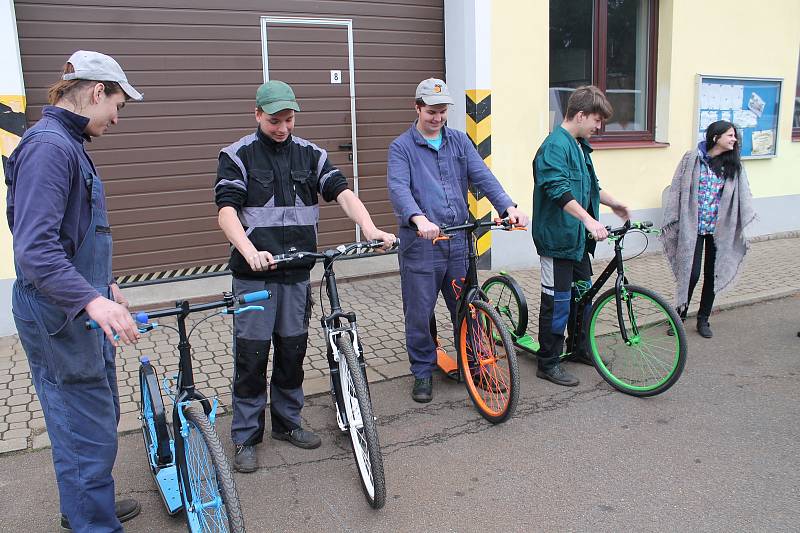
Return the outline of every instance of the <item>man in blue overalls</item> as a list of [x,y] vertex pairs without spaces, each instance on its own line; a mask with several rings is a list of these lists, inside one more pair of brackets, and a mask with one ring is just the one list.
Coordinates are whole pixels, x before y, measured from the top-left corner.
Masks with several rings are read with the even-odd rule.
[[[120,523],[137,515],[141,507],[134,499],[116,502],[112,470],[117,451],[117,425],[120,415],[115,366],[115,332],[123,343],[137,342],[138,334],[125,299],[113,279],[111,267],[112,243],[102,183],[82,143],[100,135],[117,122],[118,113],[128,99],[141,100],[143,96],[127,82],[126,76],[114,58],[95,52],[78,51],[69,58],[60,81],[49,89],[50,106],[44,106],[41,120],[25,133],[7,162],[6,172],[8,225],[13,235],[14,260],[17,278],[12,291],[12,310],[19,335],[28,359],[32,378],[43,412],[50,439],[60,499],[61,523],[63,528],[92,533],[123,531]],[[99,323],[102,330],[87,331],[83,325],[89,317]]]
[[387,179],[390,199],[400,227],[400,251],[399,256],[407,348],[415,381],[412,390],[412,399],[422,403],[432,401],[432,372],[436,364],[436,347],[431,332],[431,320],[438,294],[441,290],[455,323],[456,301],[449,281],[466,276],[467,257],[467,237],[463,232],[449,240],[434,246],[432,240],[439,235],[439,225],[463,224],[468,219],[467,190],[469,185],[474,185],[487,196],[498,213],[510,217],[512,224],[527,225],[529,217],[520,211],[485,164],[470,140],[463,132],[446,127],[448,107],[454,103],[448,89],[442,80],[431,78],[421,82],[416,89],[415,107],[418,118],[410,128],[391,143],[389,150]]

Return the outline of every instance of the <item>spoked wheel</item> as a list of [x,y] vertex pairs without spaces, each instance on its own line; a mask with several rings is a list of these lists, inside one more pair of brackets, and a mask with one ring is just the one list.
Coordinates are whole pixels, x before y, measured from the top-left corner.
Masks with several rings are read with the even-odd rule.
[[193,404],[185,407],[183,413],[186,419],[188,435],[183,436],[180,431],[176,431],[176,453],[180,466],[181,489],[189,532],[244,532],[245,528],[238,495],[232,473],[219,438],[200,405]]
[[366,380],[362,372],[349,335],[339,335],[336,342],[340,357],[340,375],[342,393],[352,446],[360,477],[363,491],[371,507],[378,510],[385,505],[385,481],[382,456]]
[[518,400],[519,378],[516,354],[508,332],[495,309],[489,303],[479,300],[474,300],[459,325],[458,342],[458,362],[471,399],[482,416],[493,423],[503,422],[513,414]]
[[[620,315],[617,307],[615,289],[606,291],[596,299],[591,316],[588,331],[592,354],[596,367],[603,378],[616,389],[635,396],[653,396],[665,391],[675,384],[683,370],[687,355],[687,343],[683,325],[674,309],[659,295],[651,290],[633,285],[624,285]],[[620,317],[628,339],[624,340],[620,324]]]
[[484,282],[482,290],[497,312],[508,331],[515,337],[520,337],[526,333],[528,322],[528,306],[522,289],[513,277],[502,274],[491,277]]
[[155,369],[147,362],[143,362],[140,367],[140,407],[142,430],[146,452],[152,473],[156,474],[159,467],[172,463],[172,454],[170,446],[170,437],[167,425],[164,406]]

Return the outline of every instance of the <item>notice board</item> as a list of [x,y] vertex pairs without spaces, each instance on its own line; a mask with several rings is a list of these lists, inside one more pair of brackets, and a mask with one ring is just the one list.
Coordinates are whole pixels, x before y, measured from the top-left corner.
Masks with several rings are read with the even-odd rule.
[[735,124],[741,137],[741,158],[767,158],[776,156],[779,108],[782,78],[749,78],[703,75],[698,75],[697,108],[695,122],[698,141],[704,140],[708,125],[718,120],[726,120]]

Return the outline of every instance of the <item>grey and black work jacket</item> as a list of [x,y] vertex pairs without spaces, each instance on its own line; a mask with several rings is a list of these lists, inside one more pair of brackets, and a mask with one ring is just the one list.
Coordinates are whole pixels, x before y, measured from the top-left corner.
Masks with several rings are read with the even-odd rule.
[[[316,251],[319,213],[319,194],[327,201],[332,201],[348,187],[346,179],[339,169],[333,166],[327,157],[327,152],[309,141],[292,135],[284,142],[275,142],[259,129],[220,151],[215,189],[215,201],[219,209],[226,206],[234,207],[249,239],[258,250],[278,254],[285,253],[293,247],[300,251]],[[297,261],[283,265],[276,271],[253,272],[240,252],[232,247],[229,267],[236,277],[248,279],[262,279],[282,283],[294,283],[307,280],[314,261]]]

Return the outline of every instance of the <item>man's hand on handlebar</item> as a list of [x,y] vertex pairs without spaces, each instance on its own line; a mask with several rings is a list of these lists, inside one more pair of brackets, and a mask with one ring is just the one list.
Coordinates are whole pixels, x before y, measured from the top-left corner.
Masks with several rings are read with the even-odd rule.
[[245,257],[252,271],[256,272],[268,270],[277,268],[276,267],[274,259],[271,253],[266,251],[256,251]]
[[440,228],[431,222],[423,215],[417,215],[411,218],[411,222],[415,224],[419,236],[428,240],[432,240],[440,236]]
[[379,250],[384,251],[390,250],[393,246],[396,240],[396,236],[393,234],[385,232],[376,228],[372,231],[364,230],[364,236],[369,240],[383,241],[383,247]]
[[594,240],[598,242],[605,240],[608,236],[608,229],[601,223],[593,218],[589,217],[584,223],[586,229],[591,235]]
[[127,308],[102,296],[98,296],[85,306],[85,310],[91,319],[95,321],[104,332],[107,337],[114,346],[119,346],[119,340],[124,344],[137,343],[139,336],[137,325],[134,322]]
[[507,209],[506,213],[507,213],[509,222],[513,225],[523,227],[528,226],[529,222],[529,217],[523,212],[516,207],[511,206]]

